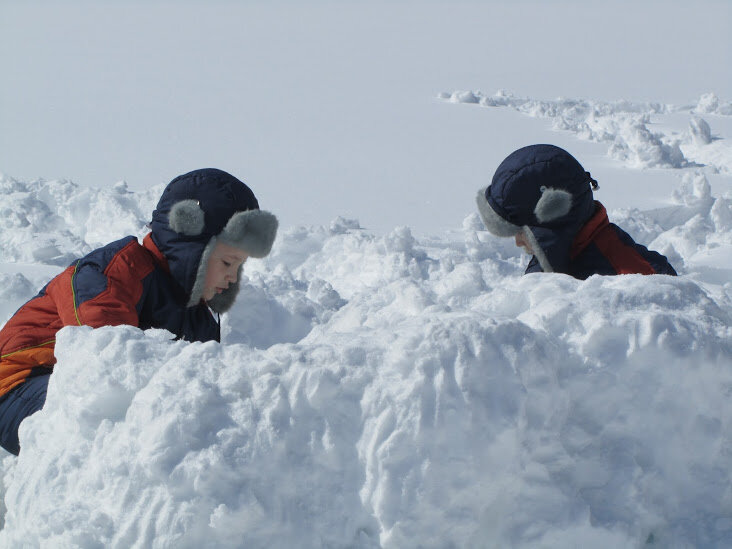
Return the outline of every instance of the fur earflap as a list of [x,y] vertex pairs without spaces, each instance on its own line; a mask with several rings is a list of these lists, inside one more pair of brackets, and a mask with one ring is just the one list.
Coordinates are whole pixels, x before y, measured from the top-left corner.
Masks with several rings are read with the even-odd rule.
[[250,210],[234,214],[229,220],[219,236],[220,240],[225,243],[243,250],[247,252],[250,257],[261,258],[268,255],[275,239],[278,226],[278,219],[270,212],[259,210]]
[[171,207],[168,219],[169,227],[178,233],[190,236],[195,236],[201,234],[205,225],[204,213],[197,200],[187,199],[176,203]]
[[207,305],[215,312],[221,314],[226,312],[233,306],[240,289],[240,284],[243,268],[243,264],[239,266],[237,274],[237,281],[231,285],[220,294],[215,294],[212,299],[208,300]]
[[521,230],[520,226],[512,224],[500,216],[490,205],[485,197],[486,188],[479,190],[476,200],[480,216],[489,232],[496,236],[503,237],[510,237],[515,235]]
[[552,273],[554,270],[547,257],[544,251],[530,227],[524,225],[523,229],[523,233],[531,248],[532,253],[537,259],[544,273]]
[[564,216],[570,211],[572,204],[572,195],[568,192],[561,189],[547,188],[542,191],[542,194],[535,207],[534,213],[539,223],[544,223],[556,220]]

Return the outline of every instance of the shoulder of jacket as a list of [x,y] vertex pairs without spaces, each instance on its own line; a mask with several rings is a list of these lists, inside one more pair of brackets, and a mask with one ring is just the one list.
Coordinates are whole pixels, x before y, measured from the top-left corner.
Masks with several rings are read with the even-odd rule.
[[117,242],[121,244],[116,255],[124,255],[129,257],[144,258],[152,262],[154,262],[153,254],[148,250],[138,241],[136,237],[130,236]]
[[113,269],[125,271],[129,268],[144,271],[152,271],[155,266],[155,261],[151,253],[142,246],[134,236],[128,236],[94,250],[79,260],[73,265],[75,273],[91,270],[100,274],[108,272]]

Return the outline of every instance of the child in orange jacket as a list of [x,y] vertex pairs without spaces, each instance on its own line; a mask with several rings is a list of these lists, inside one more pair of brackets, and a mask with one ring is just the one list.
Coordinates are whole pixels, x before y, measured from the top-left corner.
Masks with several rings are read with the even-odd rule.
[[262,258],[268,254],[275,239],[278,224],[275,215],[259,209],[258,201],[249,187],[228,173],[214,169],[202,169],[179,176],[167,185],[153,214],[150,233],[139,243],[135,237],[129,236],[98,249],[76,261],[47,284],[38,295],[21,307],[0,331],[0,445],[11,453],[19,454],[18,427],[23,419],[43,407],[49,378],[53,370],[55,334],[62,327],[72,325],[102,326],[127,324],[142,328],[163,328],[188,341],[220,341],[218,314],[231,308],[237,294],[242,267],[248,257]]

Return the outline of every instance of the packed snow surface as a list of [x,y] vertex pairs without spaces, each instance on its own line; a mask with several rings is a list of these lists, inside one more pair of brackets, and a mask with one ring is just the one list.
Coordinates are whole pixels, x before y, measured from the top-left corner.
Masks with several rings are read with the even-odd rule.
[[[732,194],[712,191],[709,176],[730,177],[729,143],[710,128],[729,115],[729,105],[710,96],[684,112],[695,120],[684,135],[642,130],[645,113],[665,106],[549,101],[446,93],[445,99],[554,113],[565,129],[608,144],[610,157],[627,165],[668,171],[667,206],[651,210],[613,209],[609,216],[641,242],[669,256],[680,277],[626,275],[576,280],[560,274],[521,275],[527,260],[509,240],[489,236],[473,208],[473,195],[463,197],[466,215],[463,226],[439,235],[416,238],[407,226],[378,235],[362,228],[357,220],[338,218],[326,226],[284,227],[269,258],[248,261],[238,302],[222,320],[223,344],[174,342],[169,332],[128,327],[66,328],[58,334],[56,364],[45,407],[20,426],[21,455],[3,460],[4,522],[0,535],[1,547],[732,547]],[[107,189],[90,189],[65,180],[24,182],[0,176],[0,323],[75,257],[127,234],[141,236],[162,187],[132,193],[123,182]]]

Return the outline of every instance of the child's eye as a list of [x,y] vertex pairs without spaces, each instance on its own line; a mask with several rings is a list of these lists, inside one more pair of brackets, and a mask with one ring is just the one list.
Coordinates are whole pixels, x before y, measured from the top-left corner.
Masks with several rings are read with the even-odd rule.
[[232,264],[224,260],[222,260],[222,262],[225,266],[226,267],[230,267],[231,265]]

